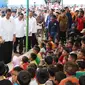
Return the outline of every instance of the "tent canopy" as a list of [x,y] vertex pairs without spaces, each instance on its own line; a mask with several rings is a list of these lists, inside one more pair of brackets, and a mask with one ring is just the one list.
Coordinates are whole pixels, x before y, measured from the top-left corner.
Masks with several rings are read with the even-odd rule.
[[[8,0],[8,5],[26,5],[26,0]],[[40,5],[45,4],[45,1],[43,0],[29,0],[29,4],[30,6],[34,5],[35,2],[36,5]]]

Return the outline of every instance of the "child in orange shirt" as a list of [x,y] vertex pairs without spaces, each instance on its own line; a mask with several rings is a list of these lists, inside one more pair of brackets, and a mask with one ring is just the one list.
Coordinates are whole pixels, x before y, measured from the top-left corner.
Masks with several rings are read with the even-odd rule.
[[78,65],[74,63],[70,62],[67,62],[64,66],[64,70],[66,74],[67,78],[63,79],[60,83],[59,85],[66,85],[64,84],[68,81],[71,81],[73,83],[77,83],[75,84],[80,85],[79,82],[79,81],[75,76],[76,72],[78,69]]

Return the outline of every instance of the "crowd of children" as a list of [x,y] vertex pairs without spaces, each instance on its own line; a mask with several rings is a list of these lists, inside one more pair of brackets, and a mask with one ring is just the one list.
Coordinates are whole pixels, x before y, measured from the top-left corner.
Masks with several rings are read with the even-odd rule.
[[[75,19],[74,19],[74,23],[69,22],[70,24],[67,24],[68,21],[67,18],[66,14],[68,15],[70,13],[66,12],[68,13],[65,12],[68,10],[68,8],[66,8],[66,11],[65,10],[61,10],[61,13],[59,17],[58,22],[54,23],[55,21],[56,15],[55,17],[54,15],[47,18],[52,18],[52,21],[51,21],[47,31],[47,40],[42,40],[40,44],[41,45],[35,45],[32,49],[32,53],[29,55],[21,57],[13,57],[12,62],[14,66],[12,70],[9,73],[9,69],[8,66],[3,63],[5,62],[0,61],[0,85],[85,85],[85,31],[84,26],[82,28],[82,22],[84,25],[83,21],[82,16],[83,18],[84,14],[82,10],[80,10],[79,15],[80,15],[77,20]],[[59,25],[60,30],[56,30],[56,26],[58,29],[58,23],[60,26]],[[66,29],[67,27],[67,25],[69,25],[69,28],[70,30]],[[70,25],[71,23],[72,25],[72,29],[70,29],[71,28]],[[77,17],[75,14],[74,18],[76,18]],[[79,26],[75,26],[73,26],[77,24]],[[57,35],[59,36],[58,37],[56,40]],[[78,28],[76,29],[75,27],[76,27]],[[56,36],[56,32],[57,34]],[[84,37],[81,37],[82,36]]]
[[[7,81],[7,85],[85,85],[85,36],[83,36],[80,43],[74,42],[70,41],[72,40],[67,40],[65,44],[61,43],[63,42],[58,42],[54,43],[50,37],[48,41],[44,40],[42,42],[40,45],[40,46],[35,45],[30,56],[23,56],[20,62],[17,63],[17,66],[13,66],[15,67],[9,73],[8,69],[7,65],[6,65],[2,62],[0,62],[0,85],[6,85],[5,81],[6,83]],[[15,61],[17,61],[16,58]]]

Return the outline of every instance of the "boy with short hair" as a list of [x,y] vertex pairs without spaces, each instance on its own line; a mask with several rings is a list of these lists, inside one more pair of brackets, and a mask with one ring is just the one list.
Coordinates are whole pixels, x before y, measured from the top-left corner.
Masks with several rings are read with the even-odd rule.
[[38,55],[38,54],[40,51],[40,47],[36,45],[35,45],[33,49],[33,53],[35,53],[37,55],[36,60],[36,61],[39,66],[40,60],[41,59]]
[[76,77],[79,78],[81,77],[79,76],[85,75],[85,62],[78,62],[79,69],[80,70],[76,72]]
[[75,76],[76,72],[78,69],[78,65],[72,62],[67,62],[64,66],[64,70],[66,74],[67,78],[63,79],[60,83],[59,85],[65,85],[65,84],[68,80],[73,82],[74,83],[78,84],[79,85],[79,81],[78,80]]
[[27,71],[30,73],[31,79],[30,85],[38,85],[38,84],[35,77],[36,73],[36,69],[32,67],[28,67]]
[[53,61],[53,60],[52,56],[47,56],[46,55],[45,60],[46,65],[49,65],[47,66],[52,65]]
[[56,72],[55,75],[55,81],[56,85],[58,85],[61,81],[62,79],[66,78],[66,74],[65,76],[64,72],[60,71],[58,72]]
[[37,65],[37,64],[36,60],[37,56],[35,53],[31,53],[30,58],[30,63],[33,63]]
[[62,55],[59,57],[58,62],[58,63],[63,64],[64,64],[68,61],[69,49],[65,47],[63,49]]
[[45,85],[46,82],[49,78],[49,74],[47,68],[43,67],[44,68],[38,68],[36,72],[36,77],[38,84],[39,85]]
[[55,74],[56,70],[55,72],[55,67],[56,66],[52,65],[48,67],[49,77],[48,81],[46,81],[45,85],[56,85],[54,81],[55,79]]
[[25,70],[26,70],[29,64],[29,59],[25,56],[23,56],[22,61],[21,67]]
[[17,78],[17,77],[19,73],[19,72],[23,70],[20,66],[16,66],[18,67],[13,68],[12,73],[12,81],[13,85],[19,85]]
[[20,85],[29,85],[29,84],[31,80],[30,73],[28,71],[22,70],[18,75],[17,79],[18,79]]
[[76,63],[77,58],[77,54],[72,52],[72,53],[69,54],[68,61]]

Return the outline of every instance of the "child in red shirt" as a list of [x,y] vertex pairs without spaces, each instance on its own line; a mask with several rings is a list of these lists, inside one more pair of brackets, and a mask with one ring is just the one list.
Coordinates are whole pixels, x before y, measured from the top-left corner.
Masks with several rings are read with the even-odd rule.
[[29,62],[28,58],[25,56],[22,58],[22,62],[21,67],[25,70],[28,68]]

